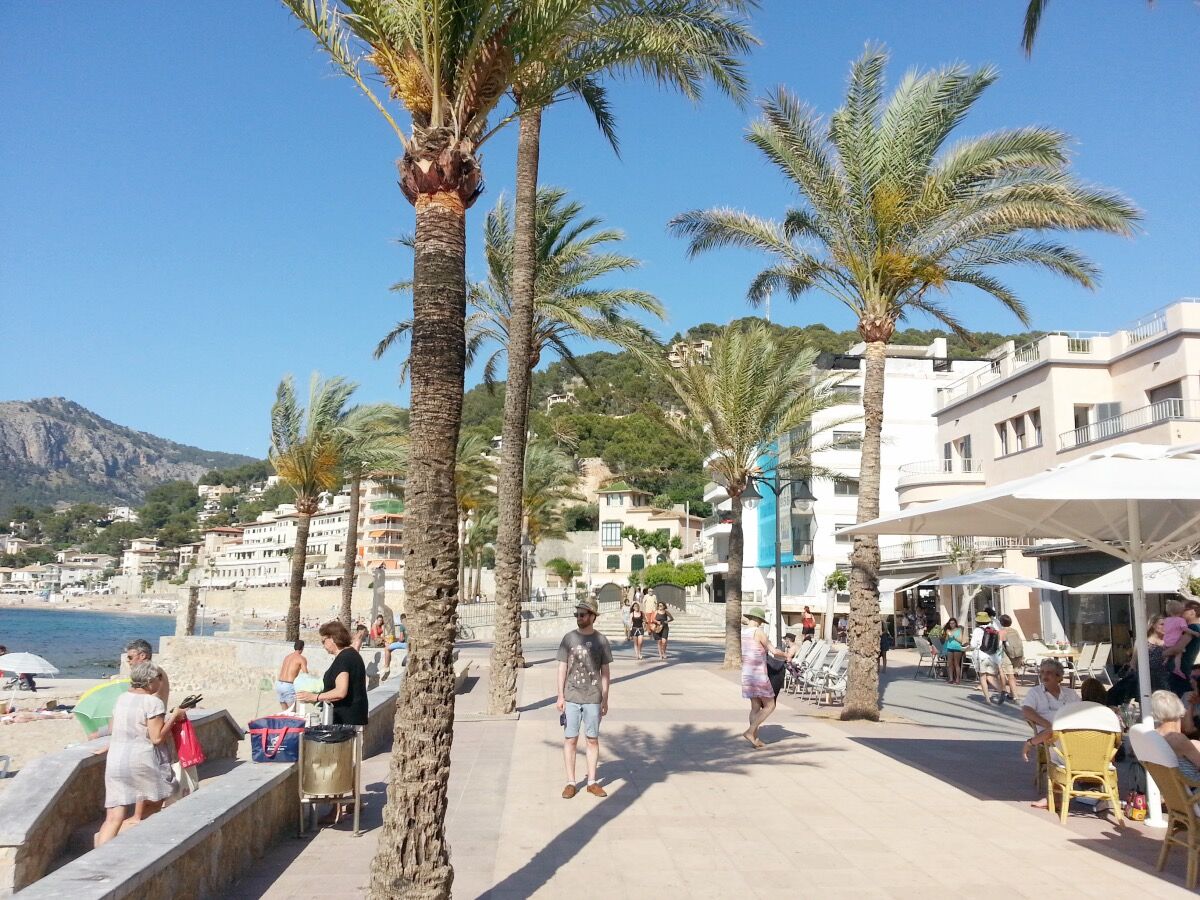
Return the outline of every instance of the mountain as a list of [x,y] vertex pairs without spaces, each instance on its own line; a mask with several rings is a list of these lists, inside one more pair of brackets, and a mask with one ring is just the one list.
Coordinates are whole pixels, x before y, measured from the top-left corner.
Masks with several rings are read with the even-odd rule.
[[254,461],[252,457],[198,449],[112,423],[78,404],[60,397],[0,403],[0,519],[17,503],[38,507],[61,501],[140,505],[148,488],[174,480],[196,480],[211,469],[229,468]]

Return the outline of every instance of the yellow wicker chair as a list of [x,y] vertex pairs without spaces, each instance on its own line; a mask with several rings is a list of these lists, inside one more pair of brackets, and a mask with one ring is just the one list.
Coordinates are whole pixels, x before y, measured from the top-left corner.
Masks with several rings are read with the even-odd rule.
[[1062,793],[1058,809],[1061,822],[1066,823],[1070,800],[1076,797],[1086,797],[1109,801],[1117,823],[1123,825],[1116,771],[1113,761],[1121,741],[1122,732],[1119,720],[1110,709],[1095,703],[1080,702],[1068,704],[1059,710],[1052,721],[1052,745],[1056,751],[1049,754],[1047,793],[1050,813],[1056,812],[1055,794]]
[[1157,786],[1167,807],[1168,819],[1156,870],[1163,871],[1172,846],[1184,848],[1187,864],[1186,883],[1189,890],[1195,889],[1200,871],[1200,816],[1197,812],[1197,794],[1200,790],[1200,781],[1193,781],[1180,773],[1176,756],[1164,738],[1147,725],[1137,724],[1130,729],[1131,746],[1135,754]]
[[[1048,750],[1046,744],[1036,744],[1034,748],[1036,751],[1036,768],[1034,780],[1034,785],[1036,789],[1041,790],[1046,783],[1048,772],[1049,763],[1048,758]],[[1039,733],[1037,726],[1030,721],[1029,725],[1035,736]]]

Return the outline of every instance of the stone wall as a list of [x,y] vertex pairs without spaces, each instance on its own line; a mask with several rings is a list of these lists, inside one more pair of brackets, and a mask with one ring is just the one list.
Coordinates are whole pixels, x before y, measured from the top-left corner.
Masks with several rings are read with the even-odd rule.
[[[44,877],[20,893],[22,900],[116,900],[136,894],[138,900],[162,900],[229,896],[227,888],[259,860],[271,845],[297,834],[300,811],[296,764],[242,764],[222,776],[205,782],[203,789],[145,821],[133,832],[121,836]],[[402,678],[394,678],[369,693],[369,721],[364,733],[364,757],[380,752],[391,746],[397,696]],[[468,666],[460,663],[464,675]]]
[[[221,634],[215,636],[163,637],[155,660],[169,674],[173,694],[182,695],[194,692],[257,691],[264,679],[273,684],[283,660],[292,650],[292,644],[286,641]],[[321,676],[335,659],[318,644],[309,643],[304,649],[310,673]],[[367,668],[368,689],[379,685],[383,651],[378,649],[365,649],[361,652]]]
[[[75,829],[95,822],[104,815],[104,779],[108,738],[102,738],[35,759],[18,773],[13,783],[0,797],[0,897],[39,880],[62,852]],[[189,713],[208,760],[235,759],[242,731],[224,709]]]

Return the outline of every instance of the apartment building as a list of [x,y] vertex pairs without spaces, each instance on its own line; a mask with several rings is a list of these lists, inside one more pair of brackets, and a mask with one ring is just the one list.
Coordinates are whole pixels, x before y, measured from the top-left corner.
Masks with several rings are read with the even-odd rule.
[[682,368],[692,361],[707,362],[711,355],[712,342],[708,340],[696,340],[692,341],[679,341],[672,344],[667,354],[667,358],[672,368]]
[[[805,604],[820,618],[831,604],[834,615],[849,611],[848,595],[838,596],[832,604],[824,583],[835,570],[847,567],[853,542],[835,533],[856,521],[863,425],[861,415],[864,344],[854,345],[845,354],[825,355],[818,363],[827,374],[844,378],[837,390],[841,402],[818,415],[812,424],[813,465],[837,473],[838,478],[781,483],[779,497],[765,485],[756,489],[760,497],[744,512],[743,597],[762,603],[773,614],[776,511],[778,507],[782,606],[785,625],[798,623]],[[885,394],[882,432],[881,513],[899,509],[895,491],[903,470],[928,456],[937,430],[933,416],[941,390],[987,363],[979,360],[950,360],[944,338],[925,346],[889,345],[885,368]],[[723,486],[710,482],[703,499],[716,505],[716,513],[704,523],[702,538],[712,599],[723,603],[728,565],[728,536],[731,529],[731,502]],[[786,437],[778,447],[768,447],[759,461],[767,481],[774,479],[777,459],[783,459],[785,472],[795,449],[810,446],[800,433]],[[922,578],[916,576],[883,582],[881,601],[886,615],[894,614],[897,591]]]
[[[692,554],[698,548],[703,519],[689,514],[684,508],[658,509],[650,505],[651,495],[619,479],[597,491],[599,510],[598,547],[585,555],[583,575],[589,587],[598,587],[611,583],[623,586],[628,584],[631,575],[659,562],[676,562]],[[639,548],[623,536],[624,528],[635,528],[650,532],[663,532],[669,540],[679,538],[680,547],[661,552]]]
[[[1114,332],[1053,332],[1021,347],[1010,342],[991,353],[986,364],[938,391],[936,458],[905,468],[897,486],[901,507],[1025,477],[1099,449],[1126,442],[1178,445],[1200,442],[1200,298],[1184,298],[1159,309]],[[1114,640],[1114,655],[1121,661],[1131,618],[1127,597],[1083,597],[1071,595],[1025,595],[1008,588],[1001,599],[1016,616],[1025,632],[1073,640]],[[1118,560],[1066,542],[1042,542],[1037,546],[1012,547],[984,538],[975,540],[987,554],[987,562],[1074,587],[1117,567]],[[948,539],[932,537],[884,547],[884,569],[904,561],[910,572],[943,558]],[[942,614],[950,608],[943,596]]]

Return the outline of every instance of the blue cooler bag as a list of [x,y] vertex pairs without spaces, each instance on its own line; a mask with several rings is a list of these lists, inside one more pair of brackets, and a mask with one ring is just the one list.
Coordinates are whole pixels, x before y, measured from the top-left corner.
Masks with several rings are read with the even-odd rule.
[[271,762],[290,763],[298,761],[299,755],[300,741],[306,726],[306,721],[303,717],[282,715],[264,717],[250,721],[248,728],[253,762]]

